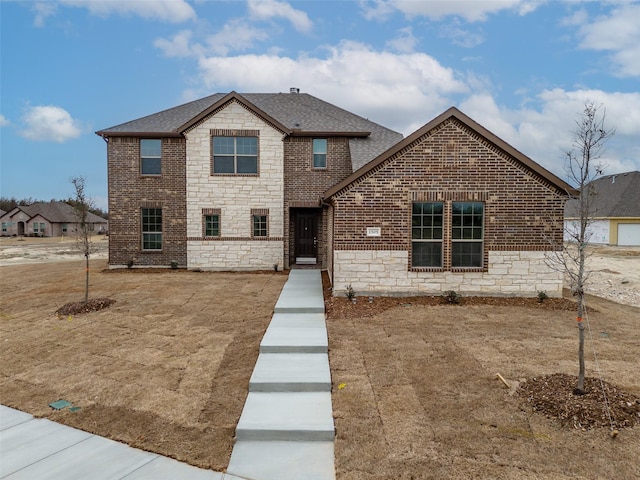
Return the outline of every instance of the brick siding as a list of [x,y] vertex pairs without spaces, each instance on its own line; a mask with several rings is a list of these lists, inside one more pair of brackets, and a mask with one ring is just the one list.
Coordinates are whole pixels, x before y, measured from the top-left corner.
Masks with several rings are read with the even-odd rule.
[[[127,265],[131,261],[138,266],[169,266],[174,261],[180,266],[186,266],[186,200],[185,143],[183,138],[163,138],[162,143],[162,174],[157,176],[144,176],[140,174],[140,139],[132,137],[111,137],[108,142],[107,153],[108,160],[109,220],[109,265],[114,267]],[[142,251],[141,238],[141,208],[150,206],[162,208],[162,250],[155,252]]]
[[[295,250],[295,223],[291,212],[292,208],[319,208],[322,194],[331,187],[341,181],[352,173],[352,167],[348,139],[341,137],[327,138],[327,167],[322,169],[313,168],[313,137],[286,137],[284,144],[284,177],[285,187],[284,191],[285,231],[284,236],[289,239],[285,244],[285,265],[295,264],[294,254]],[[322,211],[318,210],[318,265],[322,268],[327,268],[327,233],[326,206]]]
[[[480,272],[490,269],[489,252],[522,252],[551,250],[549,238],[561,245],[564,198],[556,188],[455,119],[449,119],[421,137],[348,188],[336,194],[332,199],[334,210],[333,240],[335,271],[339,271],[338,259],[340,251],[400,251],[409,254],[404,256],[405,270],[411,270],[411,206],[413,201],[438,201],[445,203],[445,218],[447,218],[452,201],[476,201],[484,203],[484,266]],[[366,227],[380,227],[381,237],[366,237]],[[451,255],[445,233],[444,255]],[[341,261],[349,261],[343,256]]]

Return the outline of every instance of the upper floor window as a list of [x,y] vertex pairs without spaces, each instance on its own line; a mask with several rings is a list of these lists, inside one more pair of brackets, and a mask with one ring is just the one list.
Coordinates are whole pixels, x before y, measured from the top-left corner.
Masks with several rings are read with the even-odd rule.
[[327,167],[327,139],[313,139],[313,168],[317,168],[321,169]]
[[483,261],[483,225],[484,207],[482,202],[453,202],[451,219],[452,225],[452,248],[451,267],[482,267]]
[[258,137],[252,137],[234,136],[236,137],[214,136],[212,139],[212,150],[213,154],[212,165],[212,174],[258,174]]
[[442,267],[443,263],[443,203],[431,202],[414,202],[412,208],[412,267]]
[[162,208],[141,208],[142,250],[162,250]]
[[142,175],[161,175],[161,163],[162,139],[140,139],[140,171]]

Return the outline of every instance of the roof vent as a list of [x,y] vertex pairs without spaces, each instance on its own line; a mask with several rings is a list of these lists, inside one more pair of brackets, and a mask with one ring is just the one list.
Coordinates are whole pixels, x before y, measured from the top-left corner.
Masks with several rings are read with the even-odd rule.
[[295,94],[296,94],[300,93],[300,89],[295,87],[291,87],[290,89],[290,93]]

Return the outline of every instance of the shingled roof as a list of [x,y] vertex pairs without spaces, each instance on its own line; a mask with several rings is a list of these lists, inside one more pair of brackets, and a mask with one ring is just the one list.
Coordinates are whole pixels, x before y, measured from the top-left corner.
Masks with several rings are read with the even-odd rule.
[[[631,172],[608,175],[593,181],[590,185],[594,187],[595,195],[592,202],[594,216],[598,218],[640,218],[640,171],[633,171]],[[565,210],[565,217],[570,218],[578,217],[578,212],[579,200],[571,200],[566,203]]]
[[[40,215],[51,223],[77,223],[77,219],[73,207],[66,203],[54,201],[52,202],[39,202],[26,206],[19,206],[15,208],[23,211],[31,218]],[[87,223],[107,223],[107,220],[99,216],[89,212],[87,218]]]
[[300,93],[252,93],[240,94],[232,92],[228,94],[219,93],[163,111],[96,132],[103,137],[120,136],[180,136],[216,109],[230,101],[238,101],[251,109],[288,135],[321,136],[349,136],[353,170],[357,170],[369,161],[402,139],[402,134],[398,133],[308,94]]

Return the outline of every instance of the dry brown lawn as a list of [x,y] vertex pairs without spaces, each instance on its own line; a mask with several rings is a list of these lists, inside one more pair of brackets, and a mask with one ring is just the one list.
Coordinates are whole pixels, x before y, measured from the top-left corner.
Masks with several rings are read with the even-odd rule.
[[[84,292],[84,271],[82,262],[77,261],[0,267],[2,283],[0,305],[0,398],[2,404],[203,467],[221,471],[226,468],[232,448],[235,429],[247,395],[249,379],[257,358],[259,345],[286,277],[282,274],[199,273],[176,270],[133,270],[105,271],[106,260],[92,261],[90,297],[109,297],[117,302],[105,310],[80,316],[59,318],[53,312],[65,303],[81,300]],[[81,409],[54,411],[47,404],[60,399],[68,400]]]
[[[577,332],[574,312],[517,306],[483,305],[422,305],[405,303],[371,316],[346,315],[330,316],[328,323],[333,389],[333,405],[336,427],[336,469],[339,480],[411,479],[640,479],[640,427],[622,429],[617,438],[612,439],[607,428],[583,430],[560,426],[557,421],[533,412],[523,399],[495,378],[498,372],[514,387],[526,379],[553,373],[577,374]],[[591,297],[588,304],[598,311],[588,314],[593,342],[587,337],[587,376],[597,376],[592,347],[596,350],[602,378],[636,395],[640,395],[640,309]],[[367,313],[367,309],[353,304],[354,309]]]

